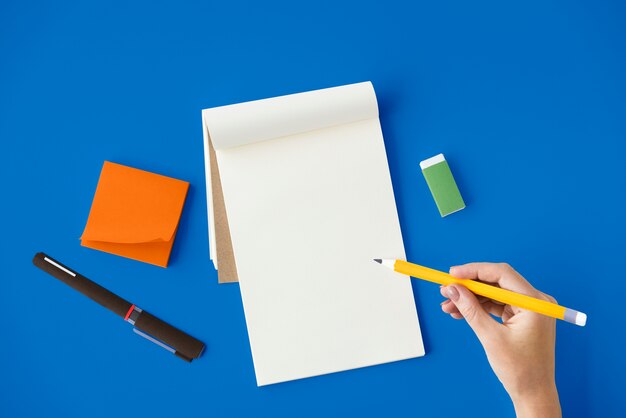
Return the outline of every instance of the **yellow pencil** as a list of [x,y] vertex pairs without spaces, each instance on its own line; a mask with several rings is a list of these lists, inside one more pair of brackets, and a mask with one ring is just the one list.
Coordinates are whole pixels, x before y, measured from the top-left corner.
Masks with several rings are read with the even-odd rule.
[[475,294],[480,295],[505,304],[511,305],[551,317],[564,320],[571,323],[581,326],[585,326],[587,318],[587,314],[549,302],[483,283],[472,280],[458,279],[446,273],[401,260],[379,259],[373,260],[399,273],[446,286],[453,284],[459,284],[464,286]]

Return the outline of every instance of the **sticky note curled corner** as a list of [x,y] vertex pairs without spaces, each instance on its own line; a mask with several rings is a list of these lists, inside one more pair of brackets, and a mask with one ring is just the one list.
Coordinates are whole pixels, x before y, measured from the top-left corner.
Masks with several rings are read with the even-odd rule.
[[435,156],[420,162],[421,169],[441,216],[444,217],[450,214],[461,210],[465,208],[465,204],[448,164],[443,154],[439,154]]
[[163,267],[167,267],[189,186],[188,182],[105,161],[101,173],[85,229],[81,237],[81,245],[90,248],[152,264]]

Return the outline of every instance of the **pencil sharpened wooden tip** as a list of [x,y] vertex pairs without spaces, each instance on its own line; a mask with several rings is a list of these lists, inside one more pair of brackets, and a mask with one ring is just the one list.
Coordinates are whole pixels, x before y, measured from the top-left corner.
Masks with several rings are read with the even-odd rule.
[[378,262],[376,263],[382,264],[382,259],[373,259],[373,261]]

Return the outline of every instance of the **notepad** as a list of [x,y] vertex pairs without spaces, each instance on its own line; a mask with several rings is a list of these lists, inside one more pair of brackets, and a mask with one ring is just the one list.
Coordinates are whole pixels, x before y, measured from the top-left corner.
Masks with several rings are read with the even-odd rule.
[[81,244],[86,247],[114,254],[163,267],[167,267],[189,185],[188,182],[122,165],[105,161],[101,173],[85,229],[81,237]]
[[221,281],[239,281],[258,386],[422,356],[424,349],[410,281],[380,267],[371,260],[378,257],[405,259],[405,255],[379,118],[376,96],[372,84],[368,82],[203,110],[203,118],[211,256]]

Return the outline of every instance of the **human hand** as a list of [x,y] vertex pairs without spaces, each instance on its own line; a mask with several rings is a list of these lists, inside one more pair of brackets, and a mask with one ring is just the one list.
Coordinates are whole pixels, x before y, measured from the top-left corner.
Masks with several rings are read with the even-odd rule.
[[[456,319],[464,318],[476,334],[484,349],[491,367],[512,399],[518,418],[541,417],[546,418],[561,417],[560,405],[554,377],[556,324],[555,319],[509,305],[504,305],[489,299],[474,294],[462,285],[441,286],[441,294],[447,298],[442,304],[442,310]],[[458,279],[478,280],[496,286],[540,299],[556,303],[554,298],[537,290],[508,264],[484,263],[471,263],[450,268],[450,274]],[[489,315],[501,318],[501,324]]]

